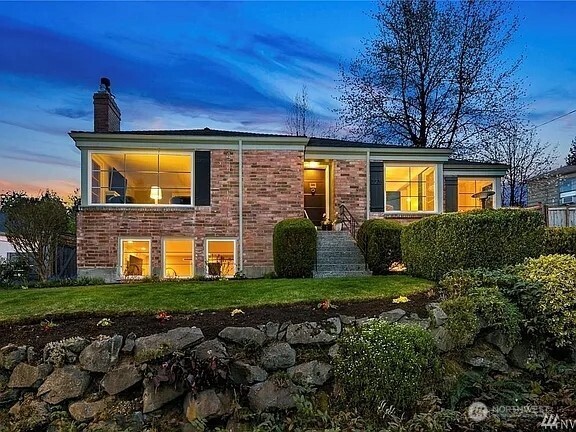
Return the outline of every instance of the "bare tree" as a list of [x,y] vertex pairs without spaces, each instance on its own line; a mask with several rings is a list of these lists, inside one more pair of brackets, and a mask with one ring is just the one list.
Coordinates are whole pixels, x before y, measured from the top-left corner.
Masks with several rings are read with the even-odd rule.
[[499,124],[514,115],[519,88],[513,77],[520,61],[506,62],[502,55],[516,29],[516,21],[509,13],[507,2],[494,2],[482,0],[464,0],[456,2],[443,2],[432,0],[381,0],[374,16],[378,25],[377,37],[364,43],[364,49],[347,70],[342,68],[339,99],[342,105],[339,111],[341,121],[351,129],[356,138],[378,142],[392,142],[419,147],[442,147],[459,149],[474,141],[478,133]]
[[568,155],[566,158],[566,164],[572,166],[576,165],[576,138],[575,136],[571,142],[571,144]]
[[543,143],[538,139],[534,128],[522,123],[510,122],[492,130],[485,132],[483,138],[484,144],[478,148],[476,155],[478,159],[489,162],[508,164],[509,169],[503,179],[502,202],[510,206],[524,206],[527,201],[527,181],[532,178],[540,176],[551,170],[554,159],[552,155],[553,151],[547,143]]
[[295,95],[293,102],[288,111],[286,121],[286,130],[289,135],[311,137],[316,133],[319,127],[318,117],[310,110],[307,89],[305,85],[303,85],[301,91]]

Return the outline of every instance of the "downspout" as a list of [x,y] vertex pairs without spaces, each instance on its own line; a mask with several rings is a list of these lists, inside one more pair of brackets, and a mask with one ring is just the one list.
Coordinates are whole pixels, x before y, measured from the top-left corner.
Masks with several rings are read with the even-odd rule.
[[238,141],[239,173],[239,256],[239,271],[243,271],[243,147],[243,143],[241,139]]
[[367,200],[366,201],[366,220],[370,220],[370,181],[371,183],[370,174],[370,150],[367,150],[366,155],[366,196]]

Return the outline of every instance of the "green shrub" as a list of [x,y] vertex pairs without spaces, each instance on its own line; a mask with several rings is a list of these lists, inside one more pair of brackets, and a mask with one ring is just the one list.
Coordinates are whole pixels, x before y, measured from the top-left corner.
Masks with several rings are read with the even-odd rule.
[[461,348],[469,345],[473,343],[480,330],[480,321],[477,316],[474,302],[468,297],[458,297],[452,299],[446,300],[441,303],[441,307],[448,317],[445,326],[456,348]]
[[497,287],[489,287],[487,288],[475,288],[469,291],[469,296],[474,306],[474,310],[482,326],[491,330],[496,330],[503,334],[507,340],[509,344],[514,345],[519,339],[522,320],[522,315],[517,306],[505,297]]
[[544,221],[542,215],[534,211],[522,210],[500,209],[496,210],[483,210],[460,213],[452,213],[428,217],[409,225],[402,230],[402,257],[409,273],[418,276],[437,281],[448,271],[461,268],[465,269],[481,267],[492,269],[520,263],[527,257],[539,256],[543,250],[544,238]]
[[288,219],[278,222],[274,228],[273,241],[274,265],[275,272],[279,277],[296,278],[311,277],[315,265],[317,245],[317,232],[315,227],[309,219],[303,218],[297,219]]
[[553,228],[546,228],[544,252],[546,254],[567,254],[576,255],[576,227],[567,227],[559,228],[555,227]]
[[361,226],[357,234],[357,242],[365,257],[368,267],[374,274],[379,275],[388,273],[390,266],[396,262],[400,262],[402,258],[400,240],[402,225],[397,222],[383,219],[373,219],[364,222]]
[[576,343],[576,257],[569,255],[547,255],[527,260],[518,267],[518,274],[530,283],[517,287],[516,294],[517,302],[529,320],[529,329],[542,335],[549,344],[557,348],[568,347]]
[[429,332],[417,326],[397,324],[390,324],[382,320],[375,320],[374,322],[353,330],[342,338],[339,343],[340,347],[335,363],[335,377],[342,396],[349,405],[364,414],[373,417],[378,415],[379,408],[384,404],[403,410],[412,408],[421,397],[435,384],[438,377],[440,364],[436,346]]
[[514,267],[508,267],[503,269],[498,269],[492,270],[483,268],[451,270],[443,276],[438,285],[439,293],[442,298],[452,298],[467,294],[472,290],[481,287],[496,287],[503,292],[513,291],[516,284],[521,283],[522,279],[516,274]]

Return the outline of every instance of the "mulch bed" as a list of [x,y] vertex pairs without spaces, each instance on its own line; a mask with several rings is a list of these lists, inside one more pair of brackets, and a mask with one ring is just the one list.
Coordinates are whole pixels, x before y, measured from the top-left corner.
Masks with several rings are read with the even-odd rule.
[[209,312],[198,312],[191,314],[173,314],[170,320],[161,323],[154,315],[107,315],[114,323],[108,327],[100,327],[96,324],[105,316],[84,314],[44,317],[58,325],[47,330],[41,324],[41,320],[37,320],[12,324],[0,324],[0,348],[10,343],[31,346],[41,349],[49,342],[75,336],[94,338],[100,335],[110,335],[119,334],[125,336],[132,332],[139,337],[167,331],[174,328],[196,326],[202,330],[206,339],[214,338],[226,326],[255,326],[269,322],[287,322],[298,323],[308,321],[320,321],[340,314],[357,317],[374,317],[385,311],[399,307],[410,313],[414,312],[422,316],[426,315],[426,305],[434,300],[427,293],[410,296],[410,302],[397,305],[392,303],[391,299],[336,303],[337,308],[326,311],[319,310],[316,304],[304,303],[285,306],[272,306],[242,309],[244,313],[231,316],[231,310],[225,310]]

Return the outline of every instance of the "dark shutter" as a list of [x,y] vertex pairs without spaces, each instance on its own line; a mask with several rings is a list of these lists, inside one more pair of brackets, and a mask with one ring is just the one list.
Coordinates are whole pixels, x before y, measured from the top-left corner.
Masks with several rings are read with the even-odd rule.
[[383,162],[378,161],[376,162],[370,162],[370,211],[377,212],[384,212],[384,200],[383,177]]
[[458,177],[454,176],[444,177],[445,208],[444,211],[447,212],[454,212],[458,211]]
[[194,206],[209,206],[210,204],[211,167],[211,159],[209,151],[195,151],[194,182]]

